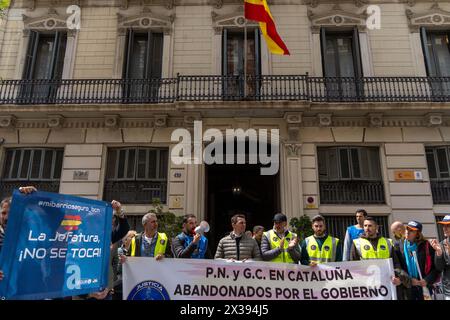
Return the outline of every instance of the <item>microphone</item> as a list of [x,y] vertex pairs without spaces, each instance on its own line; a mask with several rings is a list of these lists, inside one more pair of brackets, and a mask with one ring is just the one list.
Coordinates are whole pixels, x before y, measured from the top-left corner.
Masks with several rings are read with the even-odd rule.
[[194,229],[195,233],[197,233],[203,235],[205,233],[209,232],[210,228],[208,222],[204,221],[202,221],[199,226],[198,226]]

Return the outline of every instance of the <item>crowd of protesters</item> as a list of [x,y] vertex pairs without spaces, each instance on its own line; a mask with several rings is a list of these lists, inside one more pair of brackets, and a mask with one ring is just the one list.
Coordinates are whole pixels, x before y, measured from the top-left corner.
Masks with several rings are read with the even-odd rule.
[[[199,227],[196,216],[191,214],[184,216],[182,224],[182,232],[172,239],[168,238],[166,234],[158,231],[158,216],[150,212],[143,216],[142,221],[143,229],[141,233],[131,230],[124,211],[120,202],[113,200],[111,204],[114,210],[110,248],[109,279],[108,286],[105,290],[76,298],[87,299],[122,299],[122,264],[126,263],[128,256],[153,258],[159,261],[165,258],[218,259],[236,261],[267,261],[281,263],[291,263],[312,266],[323,263],[372,259],[392,259],[394,267],[394,274],[391,281],[397,288],[397,299],[402,300],[450,299],[450,214],[437,223],[442,226],[444,240],[440,242],[435,239],[428,240],[424,239],[422,223],[415,221],[404,222],[396,221],[391,224],[392,239],[381,236],[377,221],[362,209],[356,211],[356,224],[348,227],[343,242],[329,234],[327,230],[325,217],[318,215],[312,218],[312,229],[314,234],[301,241],[297,235],[288,229],[286,215],[277,212],[273,219],[273,228],[265,232],[263,226],[255,226],[252,232],[247,230],[245,214],[236,214],[231,219],[231,232],[220,240],[213,256],[207,238]],[[0,236],[0,251],[2,248],[12,198],[6,198],[1,203]],[[18,190],[26,195],[35,191],[35,187],[22,187]],[[6,276],[0,270],[0,281]]]

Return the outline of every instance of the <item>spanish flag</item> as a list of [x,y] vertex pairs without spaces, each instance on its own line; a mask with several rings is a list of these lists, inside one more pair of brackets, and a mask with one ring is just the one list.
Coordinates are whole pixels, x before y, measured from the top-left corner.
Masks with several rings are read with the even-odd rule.
[[275,24],[266,0],[244,0],[244,4],[245,18],[251,20],[258,21],[260,26],[261,31],[265,37],[269,50],[274,54],[286,55],[290,55],[289,51],[279,35],[276,29]]

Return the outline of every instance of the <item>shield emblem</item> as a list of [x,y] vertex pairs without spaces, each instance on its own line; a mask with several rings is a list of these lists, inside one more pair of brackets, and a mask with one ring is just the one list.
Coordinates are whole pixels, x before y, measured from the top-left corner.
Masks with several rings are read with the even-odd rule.
[[288,241],[292,240],[290,238],[286,238],[286,241],[290,242]]
[[365,245],[364,248],[366,250],[370,250],[370,246],[369,245]]
[[278,238],[277,237],[273,237],[273,241],[276,242],[277,242]]
[[331,250],[330,249],[330,247],[328,246],[324,246],[324,250],[327,251]]
[[312,250],[316,250],[317,246],[316,248],[316,245],[312,245],[311,248]]
[[382,245],[380,247],[381,250],[386,250],[386,246]]
[[161,245],[164,245],[165,244],[165,240],[163,239],[161,239],[160,242]]

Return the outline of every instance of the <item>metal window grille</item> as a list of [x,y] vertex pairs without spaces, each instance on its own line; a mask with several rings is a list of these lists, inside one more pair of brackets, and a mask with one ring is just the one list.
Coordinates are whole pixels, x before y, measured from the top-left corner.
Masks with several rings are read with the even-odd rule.
[[15,148],[6,150],[5,155],[0,186],[0,191],[1,197],[10,196],[14,189],[26,185],[33,185],[39,190],[53,192],[58,192],[60,183],[64,150],[62,149],[40,148]]
[[106,177],[104,192],[104,200],[107,201],[114,199],[124,203],[145,204],[151,203],[153,199],[158,198],[162,203],[166,203],[167,189],[168,153],[168,149],[158,148],[144,148],[136,147],[134,148],[113,148],[108,151],[108,155]]

